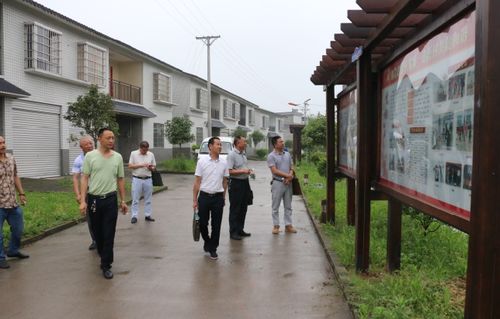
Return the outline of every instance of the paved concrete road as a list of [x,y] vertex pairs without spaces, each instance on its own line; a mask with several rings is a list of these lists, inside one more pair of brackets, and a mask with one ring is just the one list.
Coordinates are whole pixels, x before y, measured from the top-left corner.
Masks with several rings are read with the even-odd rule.
[[224,211],[219,260],[213,261],[204,255],[201,242],[194,242],[191,235],[192,201],[192,176],[180,175],[165,175],[164,180],[169,187],[168,191],[155,195],[153,199],[155,223],[145,223],[142,213],[137,224],[130,224],[130,215],[119,217],[115,248],[114,279],[108,280],[102,278],[96,253],[88,251],[89,238],[86,225],[79,225],[40,241],[24,249],[32,257],[27,260],[10,260],[11,269],[0,271],[0,318],[39,319],[48,318],[145,319],[170,318],[351,318],[351,314],[333,278],[329,265],[299,197],[293,196],[294,221],[299,233],[273,235],[270,209],[271,199],[269,182],[270,174],[264,162],[251,162],[258,178],[250,183],[254,191],[254,205],[249,208],[246,231],[251,232],[252,236],[241,241],[228,240],[228,204]]

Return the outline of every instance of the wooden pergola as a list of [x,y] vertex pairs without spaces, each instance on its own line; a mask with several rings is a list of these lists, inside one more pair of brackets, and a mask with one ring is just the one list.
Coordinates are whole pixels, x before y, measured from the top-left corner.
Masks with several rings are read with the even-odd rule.
[[[357,0],[360,10],[348,10],[347,15],[351,23],[341,23],[342,33],[335,35],[311,77],[311,81],[316,85],[323,85],[326,91],[327,137],[327,222],[335,222],[335,191],[334,176],[340,172],[336,161],[335,128],[335,109],[340,104],[334,90],[336,84],[357,88],[357,158],[355,173],[348,184],[355,214],[356,238],[355,253],[357,271],[367,271],[369,263],[370,205],[371,200],[385,199],[389,201],[387,262],[389,270],[398,269],[401,246],[401,204],[414,207],[469,234],[469,248],[465,318],[500,318],[500,255],[500,219],[500,203],[498,197],[500,186],[500,127],[497,123],[500,118],[500,64],[496,59],[500,54],[500,0]],[[473,121],[472,170],[473,182],[470,189],[470,209],[461,209],[467,213],[459,214],[428,202],[381,181],[381,135],[382,73],[399,59],[447,28],[464,20],[472,15],[475,29],[473,40],[474,54]]]

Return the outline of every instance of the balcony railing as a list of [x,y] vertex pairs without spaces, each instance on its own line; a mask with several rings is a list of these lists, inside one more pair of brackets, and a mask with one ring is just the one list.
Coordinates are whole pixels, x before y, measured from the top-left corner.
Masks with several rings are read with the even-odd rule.
[[141,88],[130,84],[115,80],[112,80],[110,84],[110,95],[114,98],[139,104],[141,103]]
[[211,109],[211,118],[220,119],[220,110],[215,109]]

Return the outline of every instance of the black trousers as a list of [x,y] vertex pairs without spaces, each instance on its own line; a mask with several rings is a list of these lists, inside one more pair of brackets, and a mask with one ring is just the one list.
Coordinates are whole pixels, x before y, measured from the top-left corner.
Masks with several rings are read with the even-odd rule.
[[230,207],[229,218],[230,234],[240,234],[244,229],[245,222],[248,205],[249,196],[250,190],[250,186],[248,178],[243,180],[244,179],[237,179],[231,178],[229,186],[229,193]]
[[91,222],[92,232],[94,234],[97,250],[101,258],[101,269],[110,269],[113,262],[114,253],[113,252],[114,242],[116,227],[118,212],[117,194],[106,198],[105,199],[95,198],[89,195],[87,202],[87,215]]
[[[219,245],[220,233],[224,203],[224,198],[222,194],[211,196],[201,192],[198,198],[198,212],[200,219],[200,233],[204,241],[204,249],[207,251],[216,251]],[[211,233],[209,236],[208,225],[211,219]]]

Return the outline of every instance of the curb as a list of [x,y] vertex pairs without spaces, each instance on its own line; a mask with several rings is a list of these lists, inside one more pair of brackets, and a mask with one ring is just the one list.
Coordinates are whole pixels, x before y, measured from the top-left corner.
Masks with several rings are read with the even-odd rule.
[[[76,219],[71,221],[69,221],[64,223],[53,227],[48,229],[37,235],[21,240],[21,246],[23,247],[27,245],[32,244],[37,241],[54,234],[62,231],[79,224],[86,222],[86,217],[80,217]],[[168,190],[168,186],[163,186],[163,187],[152,192],[154,194]],[[131,200],[125,202],[130,206]]]
[[323,231],[321,226],[311,212],[308,206],[306,198],[302,194],[301,196],[303,201],[308,215],[311,222],[312,223],[319,240],[322,246],[336,280],[339,285],[341,291],[344,298],[348,305],[352,315],[354,319],[358,318],[356,315],[354,308],[354,305],[349,302],[348,295],[346,292],[346,288],[349,284],[348,273],[345,267],[341,263],[336,253],[329,248],[331,240],[325,235]]

